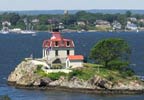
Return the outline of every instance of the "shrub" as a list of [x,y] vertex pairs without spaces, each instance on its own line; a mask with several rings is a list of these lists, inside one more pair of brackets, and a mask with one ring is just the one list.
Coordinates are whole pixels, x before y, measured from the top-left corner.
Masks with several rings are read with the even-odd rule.
[[44,66],[42,65],[37,65],[37,70],[42,70],[40,69]]
[[47,74],[47,78],[48,77],[52,80],[57,80],[62,76],[66,76],[66,73],[60,72],[56,73],[51,73]]
[[123,69],[123,68],[128,66],[129,64],[129,62],[124,61],[126,62],[123,61],[115,60],[110,62],[109,63],[109,68],[112,70],[119,70]]
[[47,76],[47,75],[43,70],[38,68],[39,69],[34,72],[35,73],[36,73],[42,76]]
[[43,77],[47,77],[51,79],[52,80],[57,80],[62,76],[66,76],[67,74],[62,72],[52,73],[48,73],[48,74],[44,72],[44,71],[40,69],[41,70],[38,70],[34,73],[36,73]]
[[80,76],[84,73],[80,70],[72,70],[74,71],[70,72],[68,78],[70,79],[75,76]]
[[0,96],[0,100],[11,100],[9,96],[7,95],[2,95],[4,96]]
[[115,78],[111,75],[109,75],[105,78],[109,80],[109,81],[113,81],[114,79]]
[[123,69],[121,72],[123,73],[121,74],[123,78],[129,77],[134,75],[135,73],[132,69],[128,68]]

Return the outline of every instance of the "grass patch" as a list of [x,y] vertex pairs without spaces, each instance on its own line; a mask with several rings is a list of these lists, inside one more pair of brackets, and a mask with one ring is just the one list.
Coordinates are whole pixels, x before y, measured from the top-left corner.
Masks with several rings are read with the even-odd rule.
[[47,78],[48,77],[52,80],[57,80],[62,76],[67,76],[67,74],[62,72],[57,72],[59,73],[51,73],[47,74]]
[[97,68],[104,67],[102,65],[89,63],[84,63],[84,65],[83,63],[84,67],[91,68]]
[[106,68],[101,65],[88,63],[86,63],[85,62],[84,67],[83,69],[72,70],[74,71],[69,74],[69,78],[73,78],[71,77],[75,76],[81,79],[87,80],[95,76],[96,75],[100,76],[107,79],[108,80],[114,82],[121,80],[128,81],[132,80],[137,79],[134,75],[134,73],[130,70],[124,71],[122,72],[118,70],[111,70]]
[[54,81],[54,80],[58,80],[61,76],[67,76],[67,74],[62,72],[54,73],[47,73],[49,74],[46,73],[41,69],[38,70],[34,73],[36,73],[41,76],[43,77],[47,77]]
[[105,78],[110,81],[115,82],[122,81],[120,80],[127,82],[132,80],[136,80],[138,79],[134,76],[135,75],[130,72],[132,71],[126,70],[128,71],[124,71],[122,72],[118,70],[114,70],[108,69],[100,65],[95,64],[85,63],[84,66],[84,68],[79,69],[75,69],[71,72],[68,74],[61,72],[55,73],[51,73],[47,74],[42,70],[39,68],[37,69],[36,73],[42,76],[43,77],[48,77],[53,80],[57,80],[62,76],[64,76],[68,78],[69,79],[71,79],[73,77],[78,77],[80,79],[87,80],[94,77],[96,75],[100,76],[101,77]]
[[69,72],[69,77],[68,75],[69,79],[75,76],[76,77],[78,77],[80,79],[87,80],[91,78],[97,73],[97,69],[101,66],[100,65],[87,63],[84,63],[84,68],[80,69],[77,69],[73,70],[70,74]]

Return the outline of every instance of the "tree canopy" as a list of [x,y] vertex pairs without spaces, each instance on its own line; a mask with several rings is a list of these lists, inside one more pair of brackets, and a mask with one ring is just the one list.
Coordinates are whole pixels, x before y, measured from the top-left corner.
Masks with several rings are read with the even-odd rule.
[[[36,30],[48,30],[48,28],[51,29],[51,24],[56,24],[63,23],[64,27],[67,29],[72,29],[79,30],[83,29],[87,30],[102,30],[101,28],[99,29],[95,27],[96,23],[96,20],[102,20],[110,22],[111,25],[114,21],[118,21],[122,26],[122,29],[125,29],[126,23],[127,25],[128,18],[132,17],[137,18],[137,23],[134,24],[136,24],[140,27],[142,27],[144,26],[144,22],[138,20],[143,19],[144,19],[144,14],[135,14],[130,11],[128,11],[124,13],[115,13],[111,14],[101,13],[94,13],[86,11],[79,11],[76,13],[70,13],[66,15],[62,14],[49,14],[31,15],[27,15],[15,13],[9,12],[4,13],[0,13],[0,30],[2,28],[2,24],[1,24],[3,21],[7,21],[11,22],[11,27],[9,28],[20,28],[25,29],[24,19],[28,19],[27,20],[28,23],[33,25],[35,31]],[[86,25],[80,26],[76,23],[79,21],[83,21]],[[35,19],[40,20],[36,23],[33,23],[33,20]],[[111,29],[106,29],[107,31]]]
[[90,58],[94,59],[95,62],[103,65],[106,67],[110,68],[115,67],[121,67],[125,65],[128,65],[129,63],[129,57],[131,52],[129,46],[125,40],[118,38],[108,38],[110,39],[105,39],[98,42],[91,50],[90,54]]

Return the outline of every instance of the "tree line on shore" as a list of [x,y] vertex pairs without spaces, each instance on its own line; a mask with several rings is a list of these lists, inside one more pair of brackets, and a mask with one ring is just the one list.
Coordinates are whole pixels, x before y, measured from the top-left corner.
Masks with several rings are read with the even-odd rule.
[[[51,29],[53,26],[58,25],[56,26],[60,25],[63,26],[61,27],[65,29],[82,30],[80,29],[89,30],[96,30],[95,24],[96,20],[103,20],[108,21],[111,25],[114,21],[118,21],[122,26],[121,29],[125,29],[126,23],[127,25],[128,18],[132,17],[133,18],[140,19],[144,19],[144,14],[134,14],[129,11],[123,14],[119,13],[113,14],[95,13],[92,13],[84,11],[80,11],[74,14],[69,14],[68,12],[63,14],[49,14],[31,15],[21,15],[17,13],[7,13],[7,12],[0,14],[0,23],[7,21],[11,23],[10,29],[11,28],[18,28],[25,29],[27,24],[33,26],[34,30],[42,31],[46,31]],[[144,27],[144,21],[142,22],[134,21],[135,24],[140,27]],[[0,24],[0,29],[2,28],[2,24]],[[84,22],[80,24],[77,23],[80,22]],[[26,19],[26,24],[25,22]]]

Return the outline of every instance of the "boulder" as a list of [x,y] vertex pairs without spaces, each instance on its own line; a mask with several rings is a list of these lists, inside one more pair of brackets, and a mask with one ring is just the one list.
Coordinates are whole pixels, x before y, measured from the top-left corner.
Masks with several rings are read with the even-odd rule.
[[52,80],[50,78],[44,77],[45,78],[41,78],[40,81],[40,85],[38,86],[48,86],[48,85]]
[[126,82],[122,81],[118,81],[113,87],[113,89],[117,89],[126,90],[124,89],[131,90],[144,90],[144,84],[141,82],[137,80],[132,80],[130,81],[124,81]]
[[33,85],[36,86],[40,86],[41,85],[41,81],[42,80],[38,79],[34,81]]
[[38,66],[35,66],[32,62],[32,60],[28,60],[30,61],[22,61],[15,69],[9,76],[8,78],[8,82],[14,82],[18,85],[29,85],[33,84],[34,81],[40,77],[34,73],[36,71],[37,67]]
[[99,76],[94,76],[93,78],[89,80],[89,83],[95,86],[96,87],[108,89],[111,89],[113,85],[113,83],[107,80],[106,79]]
[[33,86],[37,86],[41,87],[46,86],[51,82],[51,79],[46,77],[37,79],[33,82]]
[[16,84],[26,86],[32,86],[33,84],[33,82],[34,84],[36,80],[40,79],[41,78],[37,75],[35,74],[29,75],[31,74],[29,74],[22,76],[18,81],[17,79]]
[[61,76],[58,80],[52,81],[49,83],[49,86],[62,86],[63,83],[67,82],[67,78],[66,80],[64,76]]

